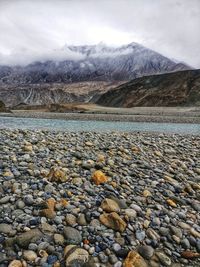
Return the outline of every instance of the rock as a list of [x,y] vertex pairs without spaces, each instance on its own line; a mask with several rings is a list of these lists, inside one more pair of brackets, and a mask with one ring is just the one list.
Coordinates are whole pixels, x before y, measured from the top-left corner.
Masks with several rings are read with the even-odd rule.
[[89,256],[88,252],[84,249],[77,247],[74,245],[69,245],[64,249],[65,265],[66,267],[73,266],[83,266],[84,263],[88,262],[89,258]]
[[99,219],[101,223],[108,227],[113,229],[114,230],[122,232],[126,229],[126,225],[127,226],[125,222],[116,212],[114,212],[107,214],[105,213],[100,215]]
[[40,216],[46,217],[46,218],[50,219],[54,219],[56,216],[56,212],[54,210],[48,209],[44,209],[40,211]]
[[47,223],[41,223],[40,227],[41,231],[45,234],[49,234],[52,235],[52,233],[56,232],[56,230],[55,226],[51,225]]
[[170,229],[173,234],[180,238],[182,238],[182,234],[183,236],[181,229],[177,228],[179,227],[170,226]]
[[120,210],[119,206],[114,200],[107,198],[106,198],[102,201],[101,206],[101,207],[104,211],[109,212],[119,212]]
[[125,210],[125,214],[128,218],[132,220],[136,218],[137,214],[137,212],[133,209],[128,208],[126,209]]
[[64,237],[62,236],[64,235],[58,234],[54,234],[54,242],[58,245],[63,245],[65,241]]
[[77,223],[82,226],[86,226],[87,224],[87,222],[84,214],[79,214],[78,218],[77,219]]
[[171,264],[171,259],[163,253],[161,252],[156,252],[156,256],[160,259],[159,260],[161,263],[162,264],[165,266],[170,266]]
[[10,200],[10,196],[5,196],[0,199],[0,204],[5,204],[9,202]]
[[1,223],[0,226],[0,233],[9,234],[11,231],[12,233],[13,228],[12,230],[12,225],[7,224],[3,223]]
[[92,176],[92,181],[97,185],[99,185],[103,183],[106,183],[108,180],[107,176],[102,172],[102,171],[98,170],[94,172]]
[[51,182],[65,182],[67,181],[67,177],[64,171],[64,170],[61,169],[56,167],[52,167],[50,171],[47,176],[47,179]]
[[66,239],[67,244],[77,245],[81,243],[82,239],[82,237],[79,231],[74,228],[70,227],[64,227],[63,234],[64,232],[64,236]]
[[23,233],[16,237],[16,242],[20,247],[24,248],[28,248],[28,245],[31,243],[33,243],[37,241],[41,238],[43,237],[43,236],[42,232],[38,229],[32,229],[28,231]]
[[181,246],[185,249],[189,249],[190,247],[190,243],[188,239],[187,238],[183,238],[185,239],[181,240]]
[[171,199],[167,199],[166,201],[169,206],[173,207],[177,207],[176,203],[172,200]]
[[194,252],[195,251],[186,250],[188,251],[184,251],[181,253],[181,257],[186,258],[184,259],[189,259],[200,258],[200,253]]
[[14,260],[11,262],[10,263],[8,266],[9,267],[23,267],[22,262],[19,260]]
[[56,213],[54,209],[55,209],[55,205],[56,203],[55,199],[51,198],[49,198],[46,202],[47,209],[44,209],[40,211],[40,216],[42,216],[46,217],[50,219],[54,219],[56,217]]
[[145,234],[146,236],[145,231],[137,230],[135,234],[135,235],[137,239],[137,240],[141,241],[145,239]]
[[153,255],[154,254],[154,250],[151,246],[143,245],[145,246],[140,246],[138,249],[139,254],[144,258],[146,259],[150,259]]
[[146,232],[147,236],[153,240],[159,240],[160,238],[161,237],[157,234],[158,233],[151,228],[148,228]]
[[149,197],[152,196],[151,192],[148,190],[144,190],[143,193],[144,198],[145,197]]
[[33,146],[30,144],[26,144],[24,147],[24,151],[28,152],[32,152],[33,150]]
[[193,227],[192,229],[191,227],[190,232],[194,237],[199,238],[200,238],[200,232],[196,231]]
[[135,251],[130,251],[128,254],[128,255],[123,264],[123,267],[148,267],[147,263],[145,261],[140,254],[139,254]]
[[72,226],[76,225],[76,216],[75,216],[72,214],[67,214],[65,220],[68,225]]
[[36,257],[37,259],[37,255],[34,251],[28,250],[24,250],[23,253],[23,258],[28,261],[35,261]]

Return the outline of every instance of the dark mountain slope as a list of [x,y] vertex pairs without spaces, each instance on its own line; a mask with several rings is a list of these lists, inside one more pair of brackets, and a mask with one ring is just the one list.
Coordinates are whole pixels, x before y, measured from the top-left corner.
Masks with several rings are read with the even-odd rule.
[[105,106],[122,107],[147,106],[194,106],[192,105],[200,106],[200,70],[190,70],[186,71],[181,71],[172,73],[157,75],[153,75],[135,79],[105,93],[98,99],[97,104]]

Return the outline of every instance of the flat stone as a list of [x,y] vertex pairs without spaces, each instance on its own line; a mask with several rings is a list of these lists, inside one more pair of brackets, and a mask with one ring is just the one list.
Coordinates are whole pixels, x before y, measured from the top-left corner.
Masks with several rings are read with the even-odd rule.
[[0,233],[9,234],[11,231],[12,233],[13,228],[12,230],[12,225],[3,223],[1,223],[0,226]]
[[28,231],[23,233],[16,237],[16,242],[20,247],[24,248],[28,248],[28,246],[30,243],[34,243],[39,240],[43,236],[42,232],[38,229],[32,229]]
[[109,212],[119,212],[120,210],[118,203],[111,199],[107,198],[106,198],[102,201],[101,206],[101,207],[104,211]]
[[146,259],[150,259],[153,255],[154,254],[154,250],[151,246],[143,245],[145,246],[140,246],[138,249],[139,254],[144,258]]
[[126,228],[126,226],[127,226],[125,222],[116,212],[114,212],[107,214],[105,213],[100,215],[99,219],[101,223],[108,227],[113,229],[117,231],[123,232]]
[[66,240],[66,243],[69,244],[77,245],[81,243],[82,239],[82,237],[79,231],[76,229],[72,227],[64,227],[63,233]]

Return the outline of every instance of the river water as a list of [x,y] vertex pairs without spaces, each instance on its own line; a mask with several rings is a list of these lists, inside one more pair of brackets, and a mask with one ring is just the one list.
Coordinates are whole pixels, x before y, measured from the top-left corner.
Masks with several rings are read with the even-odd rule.
[[142,131],[153,132],[168,133],[191,134],[200,134],[200,124],[193,124],[171,123],[157,123],[135,122],[121,122],[89,121],[84,121],[49,119],[22,118],[16,117],[0,117],[0,128],[19,129],[37,129],[52,130],[71,131],[75,132],[80,131],[90,131],[101,132],[116,131],[127,132]]

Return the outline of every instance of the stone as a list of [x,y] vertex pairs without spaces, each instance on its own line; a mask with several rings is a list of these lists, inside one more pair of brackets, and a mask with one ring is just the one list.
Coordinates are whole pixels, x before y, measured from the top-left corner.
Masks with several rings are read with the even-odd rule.
[[58,245],[63,245],[65,241],[64,236],[60,234],[54,234],[54,242]]
[[141,241],[145,239],[145,234],[146,236],[145,231],[137,230],[135,234],[135,235],[137,239],[137,240]]
[[161,263],[162,264],[165,266],[170,266],[172,262],[171,261],[171,260],[168,256],[161,252],[156,252],[156,256],[160,259],[159,260]]
[[189,259],[200,258],[200,253],[194,252],[195,251],[186,250],[188,251],[184,251],[181,253],[181,257],[186,258],[184,259]]
[[167,199],[166,201],[169,206],[173,207],[177,207],[176,203],[172,200],[171,199]]
[[49,198],[46,202],[47,209],[44,209],[40,211],[40,216],[42,216],[46,217],[50,219],[54,219],[56,217],[55,206],[56,202],[54,198]]
[[89,254],[85,249],[77,247],[74,245],[69,245],[64,249],[65,265],[66,267],[73,266],[83,266],[84,263],[88,262],[89,258]]
[[149,197],[152,196],[151,192],[148,190],[144,190],[143,193],[144,198],[145,197]]
[[95,171],[92,175],[92,181],[97,185],[99,185],[103,183],[106,183],[108,180],[107,176],[102,172],[102,171],[99,170]]
[[30,144],[26,144],[24,147],[24,151],[28,152],[32,152],[33,150],[33,146]]
[[0,233],[9,234],[11,231],[12,233],[13,228],[12,230],[12,225],[4,223],[1,223],[0,226]]
[[5,196],[0,199],[0,204],[5,204],[9,202],[10,200],[10,196]]
[[111,213],[106,214],[106,213],[100,215],[99,219],[101,223],[108,227],[109,228],[110,228],[117,231],[123,232],[126,228],[127,224],[126,223],[116,212],[113,212]]
[[128,209],[124,209],[126,210],[124,211],[126,216],[130,219],[132,220],[136,218],[137,214],[137,213],[134,209],[126,208]]
[[145,261],[141,255],[140,257],[140,254],[135,251],[130,251],[128,254],[128,255],[123,263],[123,267],[148,267],[147,263]]
[[174,226],[170,226],[170,229],[173,234],[180,238],[182,238],[182,234],[183,236],[181,229],[179,229],[179,228]]
[[77,225],[76,224],[76,216],[75,216],[72,214],[67,214],[65,218],[66,223],[71,226]]
[[64,171],[64,170],[61,169],[57,167],[52,167],[50,171],[47,176],[47,179],[51,182],[65,182],[67,181],[67,177]]
[[196,231],[193,227],[192,229],[191,227],[190,232],[194,237],[199,238],[200,238],[200,232]]
[[120,210],[119,205],[114,200],[107,198],[106,198],[102,201],[101,206],[101,207],[104,211],[109,212],[119,212]]
[[154,250],[151,246],[145,245],[144,246],[140,246],[138,249],[139,254],[144,258],[146,259],[150,259],[153,255],[154,254]]
[[33,243],[37,241],[41,238],[43,237],[43,233],[38,229],[32,229],[28,231],[23,233],[16,237],[16,242],[20,247],[24,248],[28,248],[28,245],[31,243]]
[[9,263],[8,267],[23,267],[22,262],[19,260],[13,260],[13,261]]
[[37,259],[37,255],[34,251],[28,250],[24,250],[23,253],[23,258],[28,261],[32,261],[30,262],[35,261],[36,257]]
[[76,229],[72,227],[64,227],[63,233],[66,240],[66,242],[67,244],[76,245],[80,244],[82,240],[82,237],[79,231]]

